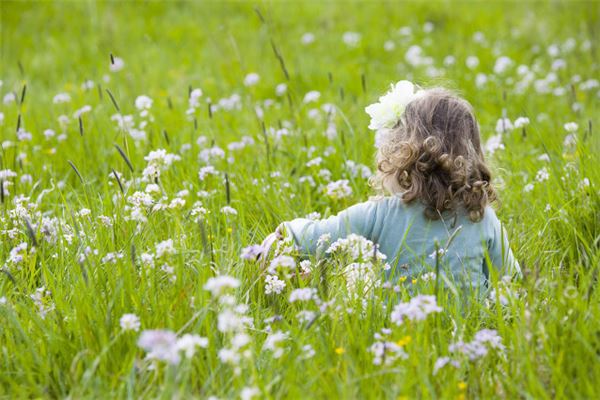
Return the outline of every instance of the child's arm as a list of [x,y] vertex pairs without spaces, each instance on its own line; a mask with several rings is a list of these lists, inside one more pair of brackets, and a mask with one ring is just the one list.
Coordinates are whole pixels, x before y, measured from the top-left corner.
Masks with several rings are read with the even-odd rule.
[[490,242],[488,243],[490,260],[493,266],[500,270],[502,275],[508,275],[512,277],[522,277],[521,268],[512,251],[508,240],[508,236],[506,231],[498,219],[494,215],[493,236]]
[[[278,226],[277,230],[283,234],[291,235],[302,253],[306,255],[311,255],[320,254],[327,249],[331,243],[352,233],[357,234],[372,240],[371,236],[376,219],[377,201],[368,201],[351,206],[336,215],[322,220],[312,220],[304,218],[299,218],[289,221],[284,222]],[[318,243],[319,239],[323,235],[329,235],[329,240],[325,243]]]

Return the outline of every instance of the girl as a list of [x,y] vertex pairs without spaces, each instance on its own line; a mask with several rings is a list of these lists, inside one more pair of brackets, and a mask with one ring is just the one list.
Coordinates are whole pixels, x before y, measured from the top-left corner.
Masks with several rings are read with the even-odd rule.
[[388,194],[354,205],[327,219],[315,220],[300,218],[280,224],[274,233],[265,238],[262,248],[268,250],[274,242],[289,235],[304,254],[322,254],[332,242],[353,233],[362,236],[374,242],[391,265],[388,275],[412,277],[441,265],[444,273],[462,286],[477,287],[487,283],[490,268],[494,267],[503,275],[520,274],[520,268],[510,249],[505,232],[489,203],[497,198],[491,182],[491,174],[484,160],[477,121],[469,103],[448,90],[441,88],[422,90],[407,81],[400,81],[376,103],[367,107],[366,111],[371,117],[369,128],[376,130],[377,170],[370,183],[377,189]]

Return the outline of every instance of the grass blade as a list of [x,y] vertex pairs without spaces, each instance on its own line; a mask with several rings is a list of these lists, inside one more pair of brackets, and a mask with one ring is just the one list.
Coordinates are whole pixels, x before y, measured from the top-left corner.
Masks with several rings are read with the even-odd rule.
[[134,170],[134,169],[132,164],[122,149],[116,144],[114,144],[115,147],[119,153],[126,163],[128,167],[133,174]]
[[105,89],[111,100],[116,110],[120,113],[120,109],[113,95],[110,91],[109,89]]
[[79,178],[82,184],[84,183],[82,176],[75,165],[71,160],[67,160],[67,161],[72,168],[75,172],[76,174]]

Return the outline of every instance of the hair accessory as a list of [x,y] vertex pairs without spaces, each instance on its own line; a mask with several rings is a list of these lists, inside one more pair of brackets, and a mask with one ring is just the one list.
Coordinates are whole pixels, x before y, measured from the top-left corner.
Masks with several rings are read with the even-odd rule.
[[384,95],[379,97],[379,101],[366,107],[365,111],[370,115],[371,119],[369,129],[378,131],[382,129],[390,129],[394,127],[401,118],[407,105],[412,101],[426,93],[411,82],[406,80],[403,80],[391,85],[391,89]]

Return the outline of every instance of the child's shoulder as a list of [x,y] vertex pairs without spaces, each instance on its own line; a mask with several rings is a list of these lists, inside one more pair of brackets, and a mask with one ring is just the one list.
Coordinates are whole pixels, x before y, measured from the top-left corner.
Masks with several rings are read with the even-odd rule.
[[407,203],[402,199],[401,194],[393,194],[391,195],[385,195],[371,196],[364,204],[375,207],[379,209],[383,209],[390,211],[412,214],[415,213],[422,214],[424,207],[420,202],[416,201],[411,202]]

